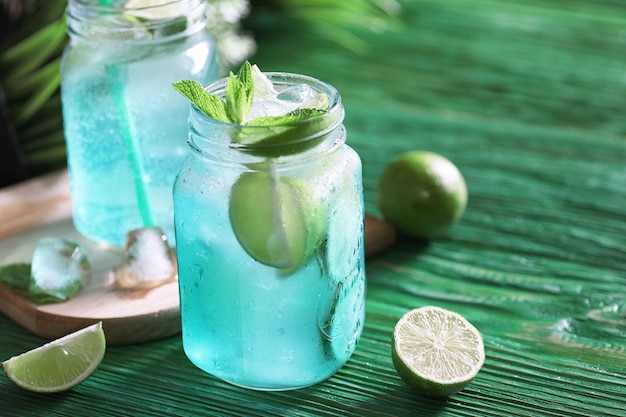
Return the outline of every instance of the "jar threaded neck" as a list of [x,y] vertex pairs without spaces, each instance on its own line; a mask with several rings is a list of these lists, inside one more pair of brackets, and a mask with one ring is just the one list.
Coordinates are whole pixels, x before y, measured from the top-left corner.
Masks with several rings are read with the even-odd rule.
[[[311,155],[329,152],[345,142],[345,130],[343,126],[344,110],[340,95],[333,86],[311,77],[295,74],[270,72],[265,74],[279,90],[285,88],[301,85],[306,85],[315,91],[327,95],[329,106],[325,113],[288,124],[273,126],[257,126],[252,123],[239,125],[223,122],[210,118],[193,105],[191,107],[189,136],[188,140],[193,150],[211,159],[218,152],[220,159],[239,160],[277,158],[298,158],[303,154]],[[210,93],[223,98],[225,94],[226,77],[213,83],[204,89]]]
[[68,34],[73,38],[77,37],[99,42],[147,42],[155,39],[187,36],[206,27],[207,20],[206,13],[206,0],[179,0],[165,1],[161,4],[153,6],[127,7],[127,2],[95,0],[69,0],[66,10]]

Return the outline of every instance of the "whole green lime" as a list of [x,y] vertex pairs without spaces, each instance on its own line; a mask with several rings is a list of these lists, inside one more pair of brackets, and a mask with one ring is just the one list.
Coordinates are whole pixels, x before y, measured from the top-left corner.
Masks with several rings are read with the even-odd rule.
[[326,207],[314,199],[311,187],[308,183],[298,178],[287,176],[276,177],[267,172],[260,171],[244,173],[235,183],[232,188],[229,205],[229,213],[232,227],[235,235],[246,252],[257,261],[263,264],[277,268],[288,274],[298,269],[311,257],[325,236],[327,226]]
[[466,207],[468,194],[465,180],[456,166],[445,157],[431,152],[421,151],[410,151],[400,155],[390,162],[384,170],[379,180],[377,188],[377,204],[384,218],[394,226],[400,233],[422,239],[431,239],[442,235],[462,216]]

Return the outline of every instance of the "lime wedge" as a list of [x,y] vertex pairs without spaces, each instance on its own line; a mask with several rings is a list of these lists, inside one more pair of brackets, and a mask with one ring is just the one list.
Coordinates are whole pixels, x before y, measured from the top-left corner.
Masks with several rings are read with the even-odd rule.
[[103,359],[106,347],[105,338],[101,322],[99,322],[22,354],[11,358],[2,363],[3,368],[10,380],[20,387],[27,390],[40,393],[51,393],[69,390],[80,383],[93,373]]
[[402,316],[395,326],[393,334],[392,355],[393,363],[398,373],[407,385],[423,395],[434,397],[443,397],[457,393],[468,385],[481,369],[485,359],[484,346],[481,334],[473,325],[457,313],[433,306],[428,306],[412,310]]
[[253,83],[254,89],[254,99],[270,99],[275,97],[278,93],[274,87],[272,82],[259,68],[256,64],[251,66],[251,75]]
[[326,230],[326,222],[324,207],[313,199],[311,187],[305,182],[293,177],[274,178],[270,172],[245,172],[232,186],[229,208],[230,219],[233,230],[240,244],[250,256],[260,263],[287,271],[294,271],[302,265],[311,257],[323,238]]

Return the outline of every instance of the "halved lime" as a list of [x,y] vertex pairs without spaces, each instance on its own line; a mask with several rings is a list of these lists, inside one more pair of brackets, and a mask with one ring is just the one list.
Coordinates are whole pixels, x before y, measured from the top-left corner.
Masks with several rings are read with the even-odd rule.
[[249,255],[257,261],[266,265],[287,270],[295,270],[307,261],[319,245],[326,231],[326,222],[324,206],[314,200],[311,188],[305,181],[289,176],[276,177],[265,171],[243,173],[232,187],[229,208],[230,219],[233,230],[239,242]]
[[11,358],[2,363],[3,368],[10,380],[20,387],[30,391],[42,393],[51,393],[69,390],[83,381],[94,372],[103,359],[106,347],[105,337],[101,322],[99,322],[22,354]]
[[481,334],[470,322],[457,313],[434,306],[426,306],[408,312],[400,318],[393,331],[392,356],[393,363],[398,373],[407,385],[423,395],[434,397],[443,397],[457,393],[468,385],[481,369],[485,359],[484,345]]

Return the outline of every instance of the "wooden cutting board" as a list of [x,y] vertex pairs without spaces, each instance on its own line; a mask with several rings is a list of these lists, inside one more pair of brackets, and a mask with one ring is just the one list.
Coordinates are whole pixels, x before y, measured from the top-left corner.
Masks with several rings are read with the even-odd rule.
[[[67,171],[61,171],[0,190],[0,265],[22,262],[29,262],[37,242],[44,236],[56,236],[71,239],[81,244],[89,257],[95,279],[94,283],[83,288],[77,295],[62,303],[37,305],[10,291],[0,283],[0,311],[33,333],[46,339],[55,339],[99,321],[103,322],[108,345],[118,345],[138,343],[173,335],[181,331],[177,282],[173,281],[149,290],[126,290],[107,284],[106,271],[121,261],[123,254],[119,251],[104,251],[78,234],[71,222],[71,204]],[[396,237],[394,230],[389,224],[370,215],[366,215],[365,228],[365,249],[367,257],[376,254],[394,245]]]

